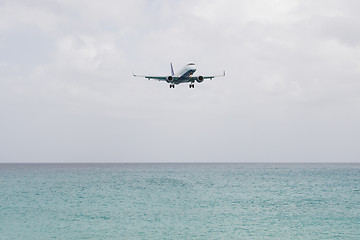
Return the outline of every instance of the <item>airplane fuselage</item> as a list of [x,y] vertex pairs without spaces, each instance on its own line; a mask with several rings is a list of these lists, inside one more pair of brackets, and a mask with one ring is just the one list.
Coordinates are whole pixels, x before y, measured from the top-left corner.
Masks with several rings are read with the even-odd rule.
[[195,64],[193,63],[189,63],[174,75],[173,77],[177,76],[178,78],[175,79],[175,78],[171,81],[167,80],[168,83],[177,84],[189,82],[194,82],[194,80],[190,78],[195,72],[196,70]]

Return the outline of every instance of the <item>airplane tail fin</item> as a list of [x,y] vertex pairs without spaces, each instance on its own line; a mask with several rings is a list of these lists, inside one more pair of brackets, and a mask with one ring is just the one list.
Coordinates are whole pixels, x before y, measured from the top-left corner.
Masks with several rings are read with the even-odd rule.
[[174,76],[174,72],[173,65],[174,64],[170,63],[171,67],[171,76]]

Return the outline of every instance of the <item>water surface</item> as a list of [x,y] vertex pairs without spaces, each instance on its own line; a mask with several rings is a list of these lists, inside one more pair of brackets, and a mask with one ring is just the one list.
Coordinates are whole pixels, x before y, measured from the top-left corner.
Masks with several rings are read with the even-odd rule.
[[203,239],[360,239],[360,164],[0,164],[0,239]]

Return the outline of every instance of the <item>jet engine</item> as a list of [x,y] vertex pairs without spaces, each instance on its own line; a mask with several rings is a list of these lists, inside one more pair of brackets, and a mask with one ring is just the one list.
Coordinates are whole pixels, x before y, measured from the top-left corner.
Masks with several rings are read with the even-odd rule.
[[199,84],[200,83],[204,81],[204,77],[202,76],[198,76],[196,80]]
[[171,76],[167,76],[166,78],[167,82],[172,82],[173,81],[173,77]]

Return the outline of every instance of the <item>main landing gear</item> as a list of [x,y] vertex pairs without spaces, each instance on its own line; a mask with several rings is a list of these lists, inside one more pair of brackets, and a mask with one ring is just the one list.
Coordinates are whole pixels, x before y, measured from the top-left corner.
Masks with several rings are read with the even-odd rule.
[[[189,88],[194,88],[195,86],[192,82],[189,86]],[[171,88],[175,88],[175,84],[170,84],[169,87]]]

